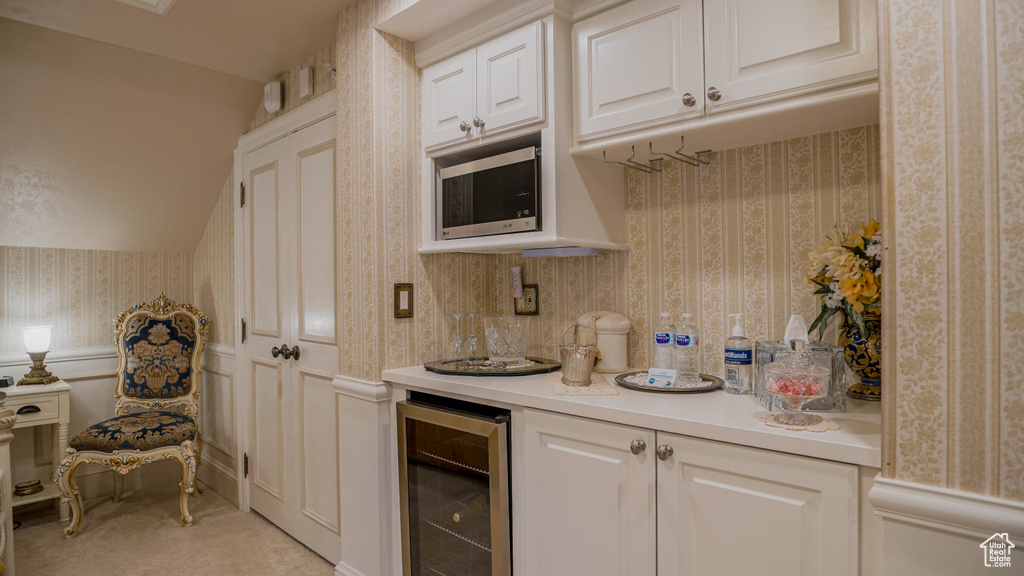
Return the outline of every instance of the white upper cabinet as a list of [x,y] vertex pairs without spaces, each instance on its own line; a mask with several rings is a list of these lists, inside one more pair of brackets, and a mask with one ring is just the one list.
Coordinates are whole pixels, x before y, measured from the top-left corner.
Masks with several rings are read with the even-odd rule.
[[638,133],[649,127],[682,122],[687,124],[725,111],[861,83],[877,78],[877,50],[875,0],[640,0],[634,0],[576,23],[573,30],[576,141],[582,142],[624,133]]
[[701,0],[637,0],[579,22],[573,32],[576,61],[576,70],[574,90],[577,114],[577,133],[581,136],[597,136],[609,131],[626,128],[638,128],[652,122],[663,122],[701,115],[704,109],[703,89],[704,83]]
[[484,123],[482,127],[485,134],[543,119],[543,65],[541,43],[541,22],[510,33],[477,48],[476,52],[477,78],[477,115]]
[[706,0],[704,5],[706,30],[705,53],[708,106],[711,113],[719,109],[827,89],[839,85],[873,78],[878,75],[875,0],[726,0]]
[[496,133],[504,130],[544,119],[542,23],[537,22],[429,67],[423,71],[424,147],[430,149]]
[[424,145],[428,147],[470,138],[470,127],[475,113],[476,83],[475,78],[476,68],[474,51],[455,56],[423,71],[423,113],[424,129],[423,133]]

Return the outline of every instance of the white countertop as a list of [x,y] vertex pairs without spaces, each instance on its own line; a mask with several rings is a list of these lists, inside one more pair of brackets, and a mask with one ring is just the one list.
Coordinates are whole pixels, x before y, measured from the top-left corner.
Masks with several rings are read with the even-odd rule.
[[[382,379],[410,389],[441,394],[474,401],[532,408],[765,449],[877,468],[881,465],[881,420],[879,403],[848,399],[848,412],[824,414],[840,425],[840,429],[826,432],[792,431],[770,427],[755,419],[755,414],[765,410],[753,397],[732,395],[720,390],[711,392],[674,394],[636,391],[616,386],[620,396],[554,396],[550,381],[543,375],[508,377],[450,376],[428,372],[422,365],[383,371]],[[615,375],[604,375],[612,382]]]

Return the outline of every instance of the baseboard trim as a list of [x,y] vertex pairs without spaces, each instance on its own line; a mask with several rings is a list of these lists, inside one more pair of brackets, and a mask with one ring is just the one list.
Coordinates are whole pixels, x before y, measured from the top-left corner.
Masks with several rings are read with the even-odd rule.
[[199,469],[199,481],[225,499],[234,505],[238,507],[238,484],[235,472],[223,464],[214,460],[204,458]]
[[339,562],[335,567],[335,575],[338,576],[366,576],[366,575],[348,565],[343,562]]
[[1024,536],[1024,503],[1017,502],[897,480],[883,478],[878,476],[869,494],[869,499],[877,514],[885,520],[895,520],[949,533],[983,539],[996,531],[1009,533],[1019,538]]

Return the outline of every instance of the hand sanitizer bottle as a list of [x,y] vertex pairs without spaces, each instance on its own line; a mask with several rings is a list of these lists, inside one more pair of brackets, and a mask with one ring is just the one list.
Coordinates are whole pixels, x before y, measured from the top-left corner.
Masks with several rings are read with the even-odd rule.
[[752,341],[745,337],[744,329],[742,325],[742,314],[729,314],[730,318],[735,318],[735,324],[732,329],[732,336],[725,342],[725,391],[734,394],[750,394],[752,390],[752,368],[753,352]]

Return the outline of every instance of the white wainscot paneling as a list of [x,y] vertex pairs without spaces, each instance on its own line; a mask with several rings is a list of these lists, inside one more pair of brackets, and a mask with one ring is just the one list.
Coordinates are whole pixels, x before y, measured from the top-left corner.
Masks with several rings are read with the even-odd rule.
[[198,479],[233,504],[238,504],[238,453],[235,411],[235,352],[232,347],[210,344],[205,350],[202,363],[203,370],[200,400],[200,424],[204,445],[201,465]]

